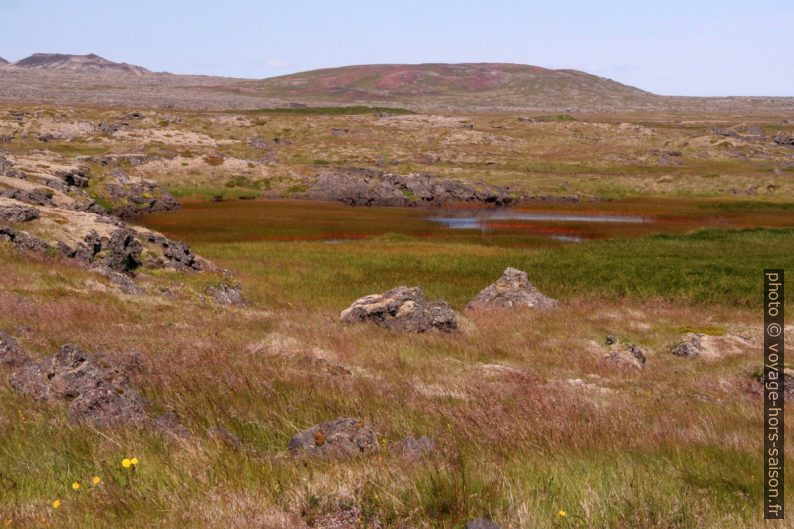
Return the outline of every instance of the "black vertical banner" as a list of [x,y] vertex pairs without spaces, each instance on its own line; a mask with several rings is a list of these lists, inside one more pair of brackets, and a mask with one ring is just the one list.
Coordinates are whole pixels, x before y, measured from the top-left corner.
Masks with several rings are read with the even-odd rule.
[[764,419],[764,519],[784,519],[784,389],[783,385],[784,367],[784,269],[765,269],[764,274]]

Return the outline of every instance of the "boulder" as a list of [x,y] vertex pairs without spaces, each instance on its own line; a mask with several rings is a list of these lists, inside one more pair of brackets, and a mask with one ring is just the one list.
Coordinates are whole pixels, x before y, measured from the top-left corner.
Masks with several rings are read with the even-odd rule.
[[704,348],[702,341],[704,335],[696,333],[689,333],[683,341],[675,345],[671,349],[671,353],[676,356],[682,357],[695,358],[700,356]]
[[30,357],[27,354],[19,345],[13,337],[1,331],[0,332],[0,365],[15,367],[23,365],[31,361]]
[[368,321],[387,328],[404,332],[413,332],[420,333],[433,330],[445,332],[452,332],[457,330],[457,318],[448,303],[442,300],[426,301],[421,287],[412,287],[400,286],[381,294],[369,295],[358,299],[348,308],[341,313],[341,320],[346,323],[361,322]]
[[379,446],[374,430],[365,422],[352,418],[339,418],[334,420],[315,425],[295,435],[289,440],[288,448],[293,455],[334,459],[349,459],[363,454],[379,452]]
[[92,355],[81,350],[78,346],[67,344],[60,348],[53,357],[36,363],[30,362],[11,375],[11,385],[15,390],[26,396],[39,400],[69,400],[69,417],[76,422],[102,426],[118,424],[139,424],[145,421],[147,417],[143,408],[143,400],[139,393],[131,386],[122,367],[103,355]]
[[467,306],[468,310],[501,309],[510,309],[524,307],[529,307],[541,309],[551,309],[559,305],[557,301],[542,294],[528,279],[527,273],[509,266],[497,281],[480,292]]

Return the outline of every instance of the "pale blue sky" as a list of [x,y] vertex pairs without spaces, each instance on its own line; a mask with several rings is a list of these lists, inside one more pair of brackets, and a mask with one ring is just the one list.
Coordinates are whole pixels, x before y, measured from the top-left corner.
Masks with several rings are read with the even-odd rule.
[[15,61],[34,52],[96,53],[112,60],[138,64],[154,70],[261,78],[315,68],[355,64],[441,62],[516,62],[555,68],[575,68],[667,95],[794,95],[794,0],[646,0],[468,1],[464,0],[336,1],[281,0],[274,2],[247,0],[0,0],[0,56]]

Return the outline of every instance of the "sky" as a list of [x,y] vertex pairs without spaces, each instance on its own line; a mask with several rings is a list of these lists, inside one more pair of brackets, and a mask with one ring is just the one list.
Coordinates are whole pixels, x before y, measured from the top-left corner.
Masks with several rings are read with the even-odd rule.
[[705,96],[737,95],[794,96],[794,0],[634,0],[478,1],[456,0],[340,0],[328,1],[280,0],[276,2],[248,0],[0,0],[0,57],[14,61],[36,52],[85,54],[96,53],[111,60],[137,64],[155,71],[262,78],[312,69],[357,64],[443,62],[514,62],[553,68],[574,68],[661,94]]

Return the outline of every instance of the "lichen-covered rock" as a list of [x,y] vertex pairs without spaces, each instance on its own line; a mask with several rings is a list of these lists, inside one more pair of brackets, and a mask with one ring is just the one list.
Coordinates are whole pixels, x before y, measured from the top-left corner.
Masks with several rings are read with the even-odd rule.
[[207,289],[207,294],[217,303],[223,305],[244,305],[245,303],[240,288],[237,286],[230,285],[222,282],[220,285],[211,287]]
[[468,310],[482,310],[495,308],[502,309],[508,309],[524,307],[529,307],[541,309],[550,309],[558,306],[558,301],[544,295],[529,281],[526,272],[514,268],[508,267],[497,281],[484,289],[466,306]]
[[15,390],[28,397],[40,400],[69,400],[69,417],[76,422],[104,426],[115,424],[135,425],[143,423],[147,418],[143,406],[143,400],[137,391],[130,384],[122,368],[117,364],[105,356],[88,354],[75,345],[66,344],[57,351],[53,357],[37,363],[30,362],[11,375],[11,385]]
[[300,456],[317,457],[333,459],[348,459],[364,454],[378,452],[379,447],[375,433],[371,426],[360,420],[353,418],[339,418],[334,420],[315,425],[293,436],[288,443],[288,448],[292,454]]
[[39,217],[40,213],[38,209],[31,207],[19,205],[4,205],[0,207],[0,221],[12,222],[13,223],[27,222],[35,219]]
[[784,146],[794,146],[794,134],[789,133],[781,131],[774,135],[773,139],[774,143]]
[[418,333],[434,330],[445,332],[454,332],[457,328],[457,319],[449,304],[443,300],[427,301],[421,288],[401,286],[384,293],[366,296],[358,299],[348,308],[341,313],[341,320],[346,323],[361,322],[371,322],[383,327],[404,332],[414,332]]
[[30,357],[27,354],[13,337],[1,331],[0,332],[0,365],[4,365],[14,367],[23,365],[31,361]]

